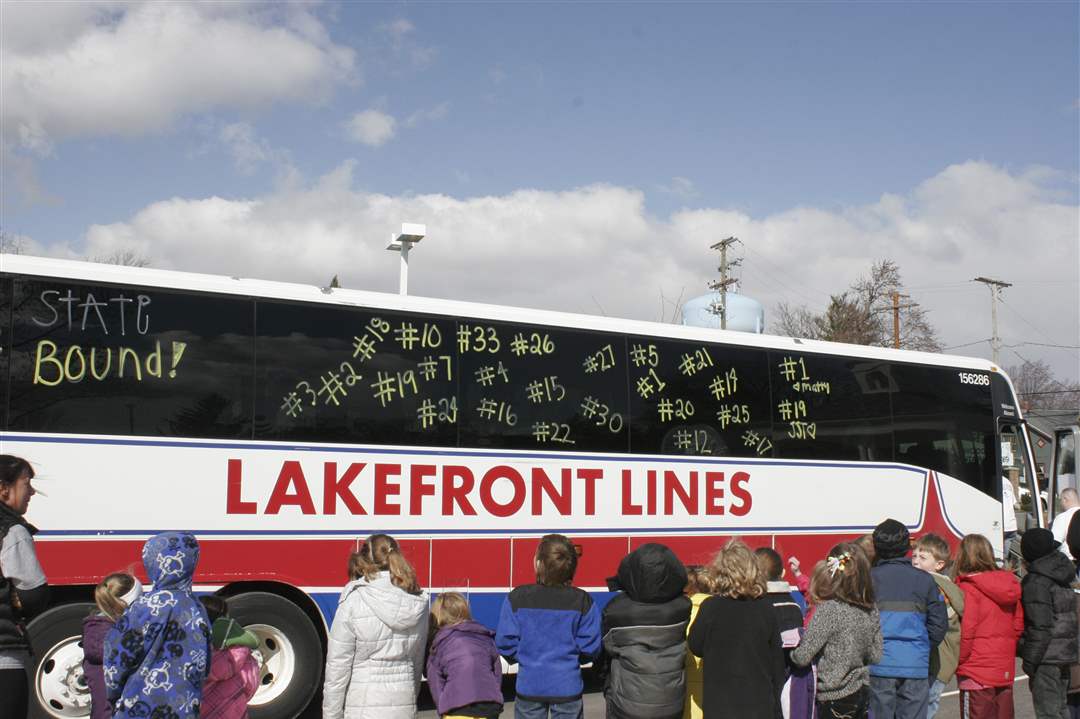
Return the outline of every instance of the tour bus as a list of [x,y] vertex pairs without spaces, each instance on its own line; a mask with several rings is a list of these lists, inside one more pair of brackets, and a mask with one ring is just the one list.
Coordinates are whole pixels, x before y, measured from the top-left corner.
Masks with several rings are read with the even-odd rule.
[[[350,554],[373,531],[395,535],[427,591],[464,591],[478,619],[493,627],[508,589],[534,580],[533,556],[540,536],[554,531],[571,537],[581,558],[575,582],[602,603],[621,557],[646,542],[663,542],[689,564],[704,564],[731,537],[796,558],[808,569],[836,542],[861,536],[890,516],[917,534],[934,531],[955,544],[965,533],[983,533],[1003,552],[1003,482],[1022,497],[1035,463],[1011,382],[997,365],[978,359],[249,279],[5,255],[0,268],[0,401],[3,452],[27,458],[38,472],[28,518],[39,528],[35,546],[52,587],[53,607],[30,624],[36,663],[31,677],[36,716],[71,717],[87,715],[89,698],[81,672],[80,624],[91,608],[91,588],[107,573],[130,568],[144,577],[139,554],[145,538],[162,530],[191,530],[202,544],[195,590],[229,597],[232,613],[259,636],[265,664],[250,714],[258,719],[297,716],[320,685],[323,653]],[[1031,502],[1020,528],[1042,521],[1040,502]]]

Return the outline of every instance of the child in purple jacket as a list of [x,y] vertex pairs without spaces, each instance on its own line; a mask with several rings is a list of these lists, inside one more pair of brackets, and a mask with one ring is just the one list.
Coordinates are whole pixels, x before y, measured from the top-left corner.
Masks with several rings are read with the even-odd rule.
[[468,602],[464,596],[455,592],[439,594],[432,605],[432,624],[436,631],[430,647],[426,670],[429,688],[440,716],[444,719],[472,718],[493,719],[501,715],[503,700],[501,685],[502,669],[500,657],[495,646],[493,632],[472,620]]
[[143,587],[135,577],[127,573],[114,573],[105,577],[95,589],[94,597],[97,610],[83,621],[83,668],[91,699],[91,719],[111,719],[114,710],[106,698],[103,671],[103,649],[105,637],[126,608],[142,594]]

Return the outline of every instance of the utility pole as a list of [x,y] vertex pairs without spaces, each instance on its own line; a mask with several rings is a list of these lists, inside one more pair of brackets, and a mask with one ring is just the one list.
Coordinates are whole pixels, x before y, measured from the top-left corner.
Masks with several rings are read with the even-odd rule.
[[899,293],[895,288],[891,294],[892,300],[893,328],[894,348],[900,349],[900,309],[914,307],[914,304],[900,305],[900,298],[910,298],[909,295]]
[[741,263],[741,259],[728,260],[727,255],[728,248],[734,244],[740,242],[736,237],[732,236],[711,245],[711,249],[720,251],[720,264],[718,268],[720,275],[720,281],[712,281],[707,284],[710,288],[719,292],[719,299],[710,309],[713,313],[719,315],[721,329],[726,329],[727,311],[726,294],[729,286],[736,284],[738,280],[734,278],[729,278],[728,274],[729,268],[737,266]]
[[992,350],[992,359],[995,364],[999,364],[1000,339],[998,335],[996,304],[1000,299],[1000,294],[1003,289],[1012,286],[1011,283],[979,276],[973,279],[973,281],[984,283],[991,292],[992,330],[991,346]]

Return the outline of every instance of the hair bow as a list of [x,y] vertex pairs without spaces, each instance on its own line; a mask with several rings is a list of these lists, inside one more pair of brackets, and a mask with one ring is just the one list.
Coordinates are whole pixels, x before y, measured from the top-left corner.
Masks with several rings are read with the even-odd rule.
[[838,571],[844,573],[851,559],[851,555],[846,552],[839,556],[840,557],[832,556],[828,557],[826,564],[830,574],[830,576],[834,576]]

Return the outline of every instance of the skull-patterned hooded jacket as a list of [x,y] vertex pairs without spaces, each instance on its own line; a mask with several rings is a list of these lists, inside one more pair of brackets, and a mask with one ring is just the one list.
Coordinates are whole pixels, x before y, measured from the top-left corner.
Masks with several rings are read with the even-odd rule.
[[109,632],[105,640],[103,668],[107,697],[115,708],[114,719],[194,719],[199,716],[202,687],[208,671],[211,648],[209,623],[204,609],[191,592],[192,579],[199,556],[199,546],[193,534],[179,532],[165,532],[150,538],[143,547],[142,559],[153,589],[134,601]]

